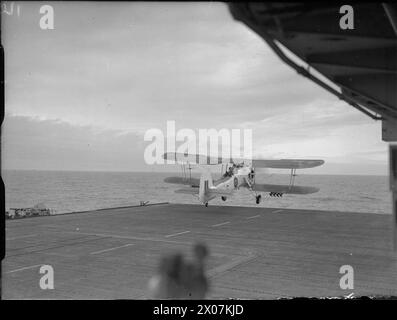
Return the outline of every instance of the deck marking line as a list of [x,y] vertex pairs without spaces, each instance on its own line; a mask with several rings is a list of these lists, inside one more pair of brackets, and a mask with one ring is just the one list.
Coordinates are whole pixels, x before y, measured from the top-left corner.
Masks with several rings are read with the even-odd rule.
[[[158,242],[182,244],[192,244],[192,242],[188,241],[182,241],[168,240],[152,238],[135,237],[129,236],[118,235],[112,234],[98,233],[78,232],[79,233],[80,234],[91,235],[107,237],[110,237],[118,239],[139,240],[137,241],[151,241]],[[74,232],[66,231],[61,231],[64,233],[69,233],[76,234],[77,232],[73,231]]]
[[166,238],[175,236],[188,233],[191,231],[184,231],[182,232],[181,232],[173,234],[167,235],[165,236]]
[[89,253],[93,255],[102,253],[118,249],[134,245],[135,244],[127,244],[125,245],[111,248],[98,251],[93,252]]
[[41,264],[37,264],[39,265],[27,266],[29,267],[24,267],[17,269],[6,272],[5,273],[7,274],[16,272],[25,270],[35,268],[43,265]]
[[33,235],[28,235],[16,237],[10,238],[6,238],[6,241],[15,240],[24,238],[35,237],[33,236],[38,236],[38,234],[31,234]]
[[283,209],[278,209],[280,210],[276,210],[271,213],[277,213],[283,211]]
[[249,261],[257,257],[253,254],[249,254],[248,256],[237,256],[236,258],[232,258],[229,262],[222,264],[208,271],[207,275],[211,278],[218,275],[228,271],[233,268],[239,265]]
[[213,225],[212,226],[212,227],[216,227],[228,224],[231,222],[228,221],[226,222],[221,223]]
[[250,219],[260,217],[260,215],[256,215],[254,216],[248,217],[245,219]]

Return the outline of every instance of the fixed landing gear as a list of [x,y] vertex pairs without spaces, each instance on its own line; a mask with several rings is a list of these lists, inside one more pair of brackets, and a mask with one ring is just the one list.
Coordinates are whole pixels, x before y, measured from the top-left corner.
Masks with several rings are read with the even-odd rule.
[[226,201],[227,199],[227,197],[225,196],[223,196],[221,197],[222,201]]
[[205,205],[205,207],[208,207],[208,202],[206,202]]
[[261,195],[257,195],[256,198],[256,204],[259,204],[261,200]]

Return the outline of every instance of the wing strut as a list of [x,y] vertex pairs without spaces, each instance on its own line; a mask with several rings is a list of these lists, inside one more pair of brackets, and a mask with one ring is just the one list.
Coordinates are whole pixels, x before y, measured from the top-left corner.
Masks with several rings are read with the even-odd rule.
[[189,181],[191,184],[191,172],[192,168],[189,162],[188,164],[189,168],[188,166],[189,172]]
[[291,169],[290,180],[289,186],[289,190],[291,190],[292,186],[293,187],[296,175],[296,169]]
[[185,165],[183,164],[181,164],[181,168],[184,181],[185,180],[188,180],[186,178],[186,174]]
[[[186,164],[184,163],[182,163],[181,166],[182,175],[184,180],[187,181],[192,182],[190,181],[192,180],[191,173],[192,168],[189,162],[188,164],[187,162],[188,168],[186,168]],[[189,170],[189,178],[188,180],[187,174],[187,170]]]

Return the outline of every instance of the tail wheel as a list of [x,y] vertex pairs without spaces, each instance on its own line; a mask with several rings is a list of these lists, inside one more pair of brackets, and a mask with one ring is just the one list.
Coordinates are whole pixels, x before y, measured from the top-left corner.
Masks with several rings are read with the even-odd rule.
[[256,204],[259,204],[261,200],[261,195],[257,195],[256,198]]
[[206,202],[205,205],[205,207],[208,207],[208,202]]

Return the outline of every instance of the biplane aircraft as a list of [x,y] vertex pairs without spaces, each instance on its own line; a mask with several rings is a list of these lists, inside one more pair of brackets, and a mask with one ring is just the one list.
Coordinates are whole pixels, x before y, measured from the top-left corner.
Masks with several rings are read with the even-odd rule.
[[[198,200],[207,207],[210,200],[219,197],[224,201],[236,191],[242,188],[248,189],[255,197],[256,204],[260,203],[262,197],[260,192],[265,192],[274,197],[281,197],[285,194],[310,194],[319,191],[319,188],[308,186],[294,186],[297,169],[313,168],[324,164],[324,160],[284,159],[275,160],[257,159],[248,160],[246,159],[227,159],[220,157],[216,158],[197,154],[186,154],[174,152],[168,152],[163,155],[163,158],[177,164],[181,164],[183,177],[168,177],[163,180],[167,183],[178,184],[190,186],[186,188],[175,190],[176,193],[190,194],[198,197]],[[290,169],[289,185],[263,184],[255,183],[255,177],[257,170],[259,174],[261,168],[274,169]],[[211,172],[203,167],[207,166],[222,165],[222,175],[220,179],[214,181]],[[195,167],[199,168],[202,173],[199,179],[191,177],[191,170]],[[186,171],[189,170],[189,177]]]

